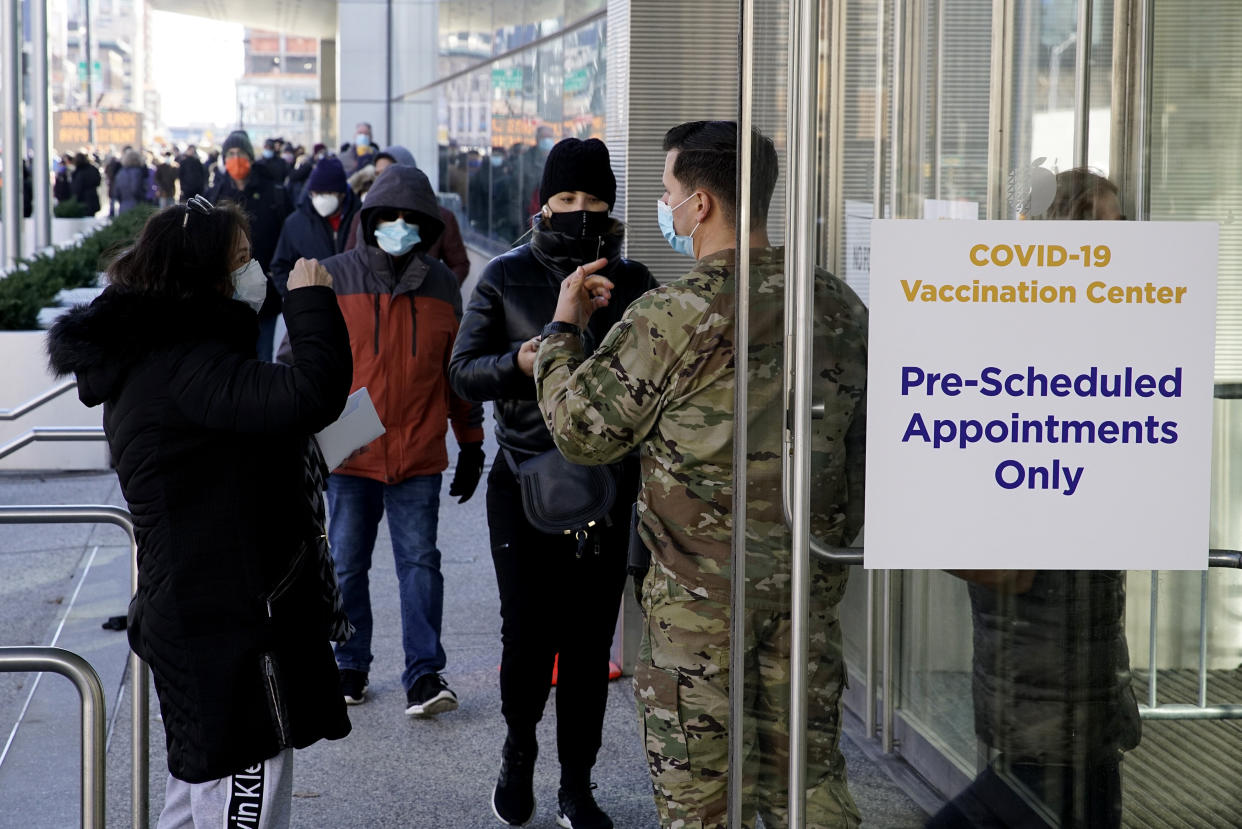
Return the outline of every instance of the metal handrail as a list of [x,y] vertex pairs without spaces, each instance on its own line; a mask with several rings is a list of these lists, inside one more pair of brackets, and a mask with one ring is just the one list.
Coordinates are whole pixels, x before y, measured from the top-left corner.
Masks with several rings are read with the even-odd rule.
[[[148,667],[132,650],[130,656],[130,669],[132,700],[132,821],[134,829],[147,829],[149,822],[148,772],[149,768],[149,690]],[[43,505],[39,506],[0,506],[0,525],[23,524],[107,523],[120,527],[127,533],[130,543],[131,598],[137,591],[137,545],[132,516],[124,509],[111,505]]]
[[0,447],[0,460],[31,443],[45,441],[99,441],[107,439],[103,427],[35,427],[6,444]]
[[[810,545],[812,553],[824,560],[834,563],[853,565],[862,565],[864,561],[863,547],[845,547],[826,545],[811,536]],[[1209,550],[1209,566],[1216,568],[1231,568],[1242,569],[1242,551],[1227,549],[1214,548]]]
[[[1150,636],[1148,674],[1148,704],[1139,706],[1140,718],[1153,720],[1201,719],[1242,719],[1242,704],[1228,704],[1208,705],[1206,701],[1207,689],[1207,654],[1206,650],[1208,618],[1207,571],[1202,576],[1200,603],[1200,646],[1198,676],[1198,704],[1172,703],[1158,704],[1158,671],[1156,667],[1156,649],[1158,610],[1157,606],[1158,584],[1156,573],[1152,572]],[[1219,548],[1209,549],[1209,567],[1230,568],[1242,568],[1242,551]]]
[[105,825],[105,699],[101,681],[91,665],[81,655],[56,647],[22,646],[0,647],[0,672],[54,672],[70,679],[78,691],[81,703],[80,711],[81,727],[81,790],[80,794],[81,826],[85,829],[102,829]]
[[39,395],[11,409],[0,409],[0,421],[12,421],[40,407],[67,392],[75,388],[77,384],[75,380],[67,380],[59,385],[48,389]]

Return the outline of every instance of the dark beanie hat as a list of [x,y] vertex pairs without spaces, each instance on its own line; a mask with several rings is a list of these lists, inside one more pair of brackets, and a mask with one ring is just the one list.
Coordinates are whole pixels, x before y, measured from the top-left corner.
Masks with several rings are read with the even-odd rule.
[[253,147],[247,133],[241,130],[236,130],[229,134],[222,143],[221,148],[221,155],[227,155],[228,151],[233,148],[240,148],[253,161],[255,157]]
[[315,163],[306,185],[306,190],[310,192],[323,193],[344,193],[348,188],[347,180],[342,163],[338,157],[330,156],[322,159]]
[[560,192],[583,191],[607,203],[610,211],[614,207],[616,196],[616,180],[610,164],[609,152],[603,142],[594,138],[584,141],[574,138],[567,138],[556,144],[549,152],[545,162],[540,191],[541,203],[546,204],[551,197]]

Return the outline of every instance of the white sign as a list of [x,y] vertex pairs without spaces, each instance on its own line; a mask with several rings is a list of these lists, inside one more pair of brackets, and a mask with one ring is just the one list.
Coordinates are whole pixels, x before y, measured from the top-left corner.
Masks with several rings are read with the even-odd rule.
[[990,221],[986,222],[876,221],[872,223],[867,446],[866,565],[874,569],[1204,569],[1207,563],[1218,228],[1212,223]]

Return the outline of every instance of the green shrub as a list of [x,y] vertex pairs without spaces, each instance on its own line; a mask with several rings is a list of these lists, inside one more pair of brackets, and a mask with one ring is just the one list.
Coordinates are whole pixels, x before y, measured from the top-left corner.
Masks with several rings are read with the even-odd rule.
[[72,197],[56,204],[53,209],[53,216],[57,218],[82,218],[88,216],[87,209],[78,201]]
[[51,304],[60,290],[98,285],[98,276],[111,258],[132,243],[155,208],[148,206],[139,206],[113,219],[109,224],[86,237],[78,244],[60,249],[49,255],[39,254],[32,258],[19,261],[18,268],[0,280],[0,330],[27,330],[37,328],[38,310]]

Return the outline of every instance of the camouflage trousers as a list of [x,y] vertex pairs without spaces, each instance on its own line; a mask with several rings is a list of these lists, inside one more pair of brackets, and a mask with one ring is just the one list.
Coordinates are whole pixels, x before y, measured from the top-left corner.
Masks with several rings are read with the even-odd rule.
[[[722,829],[727,826],[729,766],[730,606],[691,594],[654,562],[642,587],[646,625],[635,670],[635,695],[657,810],[665,829]],[[742,774],[743,826],[754,827],[757,812],[768,829],[788,828],[789,695],[790,613],[768,602],[769,608],[748,607],[744,686],[746,716],[741,724],[746,757]],[[845,682],[837,608],[846,576],[819,568],[812,586],[811,642],[809,668],[806,828],[819,829],[860,826],[861,818],[846,785],[844,759],[839,749],[840,697]]]

